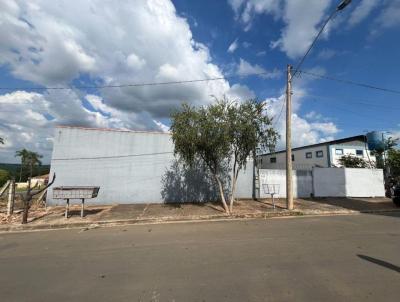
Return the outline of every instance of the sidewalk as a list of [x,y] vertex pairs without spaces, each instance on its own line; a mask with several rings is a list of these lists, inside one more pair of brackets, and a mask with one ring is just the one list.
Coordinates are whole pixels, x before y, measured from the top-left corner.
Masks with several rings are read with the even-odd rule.
[[271,200],[267,199],[257,201],[251,200],[240,200],[234,203],[234,211],[232,215],[225,214],[219,203],[187,204],[137,204],[106,206],[87,206],[85,212],[85,217],[81,219],[79,206],[71,206],[69,219],[64,218],[64,207],[53,207],[46,210],[42,208],[31,209],[29,223],[21,226],[21,213],[14,214],[10,219],[6,220],[4,214],[0,214],[0,231],[15,231],[45,229],[76,228],[92,228],[107,225],[119,225],[143,223],[157,223],[177,221],[224,220],[243,218],[267,218],[285,216],[350,214],[363,213],[381,214],[400,211],[400,209],[394,206],[390,199],[382,198],[321,198],[317,199],[295,199],[295,208],[292,212],[285,209],[286,205],[284,199],[277,200],[275,210],[272,205]]

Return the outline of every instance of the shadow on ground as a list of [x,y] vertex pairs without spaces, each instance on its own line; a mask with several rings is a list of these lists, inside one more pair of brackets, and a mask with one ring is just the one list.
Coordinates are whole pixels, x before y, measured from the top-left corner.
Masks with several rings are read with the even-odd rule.
[[357,254],[358,257],[362,259],[378,265],[394,271],[398,273],[400,273],[400,267],[393,264],[379,259],[364,255],[360,254]]
[[[88,216],[95,215],[103,211],[103,209],[85,209],[84,212],[84,217]],[[81,214],[81,210],[75,209],[68,211],[68,217],[77,216],[79,216],[79,218]],[[64,215],[63,213],[62,216]]]

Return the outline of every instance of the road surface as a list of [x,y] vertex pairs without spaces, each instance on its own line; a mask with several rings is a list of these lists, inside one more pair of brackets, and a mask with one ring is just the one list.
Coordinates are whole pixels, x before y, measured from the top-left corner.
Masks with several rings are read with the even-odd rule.
[[218,222],[184,223],[132,226],[84,230],[65,230],[7,234],[0,234],[0,289],[1,301],[87,301],[296,301],[400,301],[400,215],[365,215],[314,217]]

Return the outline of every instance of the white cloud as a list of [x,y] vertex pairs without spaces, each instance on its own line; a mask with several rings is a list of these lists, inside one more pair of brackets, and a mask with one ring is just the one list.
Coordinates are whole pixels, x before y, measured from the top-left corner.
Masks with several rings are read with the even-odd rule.
[[400,0],[390,0],[392,1],[387,1],[387,5],[386,6],[382,11],[376,20],[379,26],[383,28],[388,28],[400,25]]
[[228,98],[231,99],[243,101],[245,100],[254,99],[256,96],[254,92],[247,87],[248,86],[238,84],[234,84],[231,88],[227,95]]
[[228,0],[228,2],[231,6],[235,13],[236,19],[243,23],[245,27],[244,28],[246,32],[251,28],[253,19],[255,15],[260,14],[266,14],[281,15],[281,0]]
[[273,79],[278,78],[282,75],[281,71],[277,69],[275,69],[272,71],[268,71],[266,70],[262,67],[256,64],[254,65],[251,64],[245,60],[241,58],[240,59],[239,64],[237,67],[236,74],[240,76],[259,75],[260,77]]
[[276,20],[281,20],[286,24],[283,29],[279,38],[270,44],[271,48],[278,48],[287,54],[292,59],[299,57],[304,53],[316,35],[322,20],[326,17],[325,14],[332,1],[330,0],[298,0],[294,1],[284,0],[244,0],[242,1],[228,1],[235,13],[236,17],[244,26],[245,31],[250,29],[255,16],[261,14],[270,15]]
[[[299,113],[302,104],[308,95],[308,81],[295,81],[294,93],[292,99],[292,107],[293,111],[292,116],[292,143],[293,147],[298,147],[306,145],[313,144],[329,140],[333,140],[335,135],[340,132],[340,130],[335,123],[328,121],[326,117],[315,111],[308,112],[303,118]],[[285,149],[286,114],[284,105],[283,107],[285,98],[284,89],[282,89],[282,93],[280,96],[266,99],[265,101],[268,105],[268,112],[270,116],[274,117],[273,123],[281,137],[277,145],[277,150]]]
[[286,24],[279,39],[271,43],[271,48],[277,48],[286,53],[289,57],[293,59],[303,55],[317,34],[320,23],[324,17],[326,9],[329,7],[331,0],[299,0],[297,1],[286,1],[283,19]]
[[133,69],[135,70],[139,70],[143,68],[146,63],[147,62],[143,59],[138,57],[135,53],[131,53],[127,58],[127,65]]
[[160,130],[163,132],[168,132],[170,131],[170,127],[169,127],[161,122],[156,120],[153,120],[153,122],[159,127],[159,131]]
[[356,7],[351,14],[348,23],[351,26],[358,24],[363,21],[366,17],[368,17],[374,8],[380,4],[379,1],[375,0],[362,0]]
[[324,49],[320,51],[317,56],[318,58],[324,60],[328,60],[332,58],[337,55],[337,52],[335,50],[331,49]]
[[249,42],[244,41],[242,44],[244,48],[249,48],[252,44]]
[[[98,84],[116,85],[120,84],[174,81],[215,77],[223,77],[220,68],[214,64],[208,48],[194,40],[187,19],[178,16],[174,6],[170,0],[131,0],[114,2],[98,0],[87,0],[79,3],[79,10],[75,1],[38,0],[26,1],[9,0],[0,2],[0,23],[2,27],[0,34],[0,65],[6,65],[14,77],[29,81],[36,85],[56,86],[67,85],[83,76]],[[14,150],[24,145],[29,136],[37,144],[28,146],[48,156],[51,146],[53,126],[57,124],[138,129],[160,129],[154,122],[168,118],[171,111],[183,102],[188,102],[194,105],[203,105],[212,102],[211,95],[219,96],[232,94],[251,95],[251,91],[245,86],[231,86],[226,80],[190,84],[102,89],[95,94],[76,90],[70,91],[46,91],[42,93],[18,92],[0,95],[1,100],[15,102],[11,108],[15,113],[0,113],[0,133],[7,137],[7,144],[0,154],[0,162],[12,159]],[[33,134],[22,136],[18,133]],[[91,105],[84,107],[85,101]],[[21,101],[25,105],[16,105]]]
[[227,51],[230,53],[233,53],[238,47],[238,39],[235,39],[229,46]]

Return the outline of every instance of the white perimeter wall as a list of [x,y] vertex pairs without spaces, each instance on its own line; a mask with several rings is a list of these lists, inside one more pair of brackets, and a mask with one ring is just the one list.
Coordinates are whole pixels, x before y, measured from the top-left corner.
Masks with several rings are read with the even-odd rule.
[[[293,170],[293,191],[294,197],[301,198],[310,197],[312,193],[316,197],[385,197],[384,185],[383,170],[379,169],[335,168],[315,168],[311,171]],[[270,195],[265,193],[264,184],[278,184],[281,192],[277,195],[282,198],[286,197],[286,171],[281,169],[259,169],[260,189],[260,198],[270,197]]]
[[315,197],[385,197],[383,170],[381,169],[368,169],[346,168],[313,168],[314,190]]
[[[286,170],[278,169],[259,169],[260,189],[260,198],[267,198],[271,197],[270,195],[265,193],[265,184],[278,184],[280,189],[280,193],[275,196],[283,198],[286,197]],[[293,170],[293,194],[295,198],[304,197],[310,197],[312,193],[312,171],[307,171]]]

